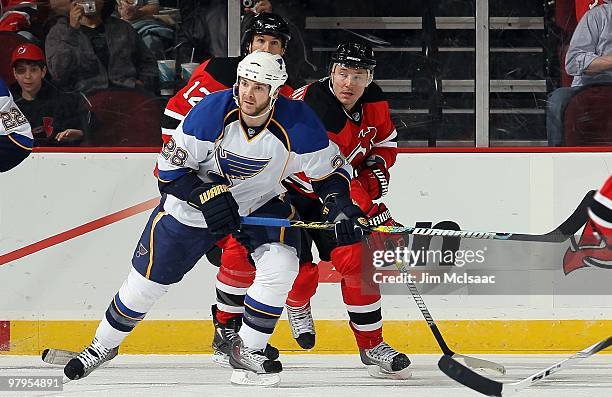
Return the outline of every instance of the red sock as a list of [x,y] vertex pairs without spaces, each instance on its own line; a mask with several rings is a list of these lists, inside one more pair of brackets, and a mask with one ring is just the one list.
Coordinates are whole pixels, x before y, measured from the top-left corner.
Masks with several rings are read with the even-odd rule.
[[374,347],[383,342],[382,327],[372,331],[360,331],[354,328],[349,320],[349,324],[355,336],[356,341],[359,349],[370,349]]
[[217,309],[216,315],[216,319],[221,325],[225,326],[229,320],[233,319],[234,318],[240,317],[243,315],[240,313],[231,313],[227,312]]
[[318,266],[317,266],[310,262],[301,263],[300,265],[298,276],[296,278],[286,301],[287,305],[294,307],[301,307],[307,304],[315,293],[318,285]]

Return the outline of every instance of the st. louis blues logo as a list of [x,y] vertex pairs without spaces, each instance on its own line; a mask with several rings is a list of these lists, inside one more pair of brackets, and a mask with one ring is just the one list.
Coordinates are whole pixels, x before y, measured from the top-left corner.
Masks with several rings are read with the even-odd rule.
[[271,158],[263,159],[259,159],[242,156],[221,148],[216,151],[217,163],[221,172],[223,177],[231,184],[233,184],[232,180],[237,179],[243,180],[251,178],[262,172],[269,162]]
[[146,255],[147,253],[148,255],[148,251],[141,242],[140,242],[136,251],[135,256],[138,258]]

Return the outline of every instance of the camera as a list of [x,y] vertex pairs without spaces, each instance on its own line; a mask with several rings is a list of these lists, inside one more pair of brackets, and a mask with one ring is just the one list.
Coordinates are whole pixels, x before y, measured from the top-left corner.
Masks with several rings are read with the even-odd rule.
[[96,12],[96,7],[95,0],[78,0],[77,4],[82,7],[86,16],[94,15]]
[[256,1],[254,0],[242,0],[242,4],[243,8],[253,8],[255,5]]

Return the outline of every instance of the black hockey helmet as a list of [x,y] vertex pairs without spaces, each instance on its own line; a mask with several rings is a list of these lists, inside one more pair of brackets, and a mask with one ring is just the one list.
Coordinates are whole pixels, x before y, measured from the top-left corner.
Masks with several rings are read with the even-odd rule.
[[242,47],[246,49],[251,42],[254,35],[261,34],[269,35],[277,37],[281,40],[284,48],[286,49],[291,37],[289,26],[285,20],[279,15],[274,13],[262,12],[254,16],[245,30],[242,37]]
[[366,69],[372,71],[376,65],[376,62],[372,48],[366,44],[350,42],[344,42],[338,46],[335,52],[331,55],[332,65],[336,63],[359,69]]

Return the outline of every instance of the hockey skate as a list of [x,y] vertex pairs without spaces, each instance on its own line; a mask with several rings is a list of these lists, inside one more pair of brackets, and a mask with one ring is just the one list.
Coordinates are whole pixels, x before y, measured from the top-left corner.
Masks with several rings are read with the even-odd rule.
[[262,350],[256,350],[245,347],[241,338],[237,335],[232,341],[229,359],[229,363],[234,370],[230,379],[232,384],[239,385],[264,386],[277,386],[280,382],[280,376],[278,375],[282,370],[282,365],[280,361],[272,360],[268,359]]
[[[240,328],[242,321],[241,317],[232,318],[224,325],[220,324],[216,318],[217,307],[213,304],[212,309],[212,316],[215,329],[214,337],[212,343],[213,353],[212,360],[221,366],[226,367],[230,367],[229,360],[229,354],[232,342]],[[276,360],[279,356],[279,350],[268,344],[264,351],[265,356],[270,360]]]
[[307,304],[301,307],[296,307],[286,306],[289,323],[293,337],[302,349],[312,349],[315,344],[315,330],[310,303],[309,301]]
[[382,342],[372,349],[360,349],[360,355],[362,363],[366,365],[369,374],[373,377],[387,379],[406,379],[411,377],[411,372],[409,368],[410,362],[409,358],[404,354],[397,351],[386,343]]
[[118,353],[118,347],[108,349],[100,343],[95,337],[91,344],[76,357],[71,359],[64,367],[64,383],[86,377],[94,370],[106,362],[114,358]]

